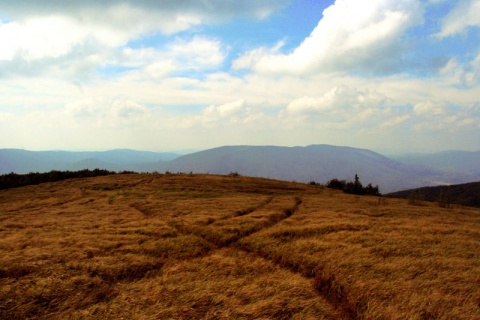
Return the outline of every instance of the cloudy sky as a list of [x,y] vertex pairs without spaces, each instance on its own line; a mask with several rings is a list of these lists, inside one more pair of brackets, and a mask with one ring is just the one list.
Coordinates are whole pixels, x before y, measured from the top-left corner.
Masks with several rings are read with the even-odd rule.
[[225,145],[293,145],[330,144],[367,148],[385,153],[428,152],[452,149],[480,150],[480,0],[156,0],[116,1],[0,0],[0,148],[20,148],[32,150],[105,150],[119,148],[158,151],[185,149],[202,149]]

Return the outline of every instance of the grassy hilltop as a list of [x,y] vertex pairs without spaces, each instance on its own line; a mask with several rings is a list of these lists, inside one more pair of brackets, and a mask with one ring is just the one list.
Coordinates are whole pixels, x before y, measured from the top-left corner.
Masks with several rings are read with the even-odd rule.
[[357,196],[317,186],[256,178],[204,175],[125,174],[69,180],[0,191],[0,319],[316,319],[480,319],[480,209],[457,206],[442,208],[436,203],[409,204],[407,200]]

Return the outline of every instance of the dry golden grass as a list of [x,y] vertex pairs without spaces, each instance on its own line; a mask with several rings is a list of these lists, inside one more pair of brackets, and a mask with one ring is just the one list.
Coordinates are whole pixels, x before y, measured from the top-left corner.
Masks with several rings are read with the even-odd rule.
[[165,265],[162,272],[155,276],[118,284],[117,288],[118,294],[106,303],[98,303],[72,313],[60,314],[59,318],[88,318],[117,319],[121,316],[127,319],[256,319],[324,319],[334,314],[334,310],[318,296],[310,282],[300,276],[273,264],[267,260],[249,255],[240,251],[228,248],[214,251],[205,257],[172,262]]
[[431,202],[418,206],[409,205],[407,201],[354,196],[315,186],[262,179],[205,175],[120,175],[73,180],[0,191],[0,319],[353,319],[480,319],[480,210],[461,207],[441,208]]
[[344,310],[353,316],[368,319],[480,319],[480,213],[478,209],[464,208],[441,209],[434,204],[426,203],[422,206],[409,206],[406,201],[390,200],[381,206],[372,198],[350,196],[328,190],[329,196],[312,197],[308,196],[303,199],[303,204],[294,216],[272,227],[240,240],[239,244],[253,252],[315,279],[316,288],[333,303],[339,304]]

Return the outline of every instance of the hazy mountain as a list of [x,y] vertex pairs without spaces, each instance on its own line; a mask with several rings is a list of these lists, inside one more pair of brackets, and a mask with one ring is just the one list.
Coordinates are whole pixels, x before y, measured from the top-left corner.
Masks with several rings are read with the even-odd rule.
[[271,178],[290,181],[306,182],[313,181],[324,183],[334,178],[352,181],[356,173],[364,185],[371,183],[379,186],[382,193],[428,186],[465,183],[480,180],[480,152],[452,151],[428,155],[409,155],[393,159],[372,151],[363,149],[325,145],[313,145],[305,147],[254,146],[226,146],[197,152],[181,156],[171,153],[160,153],[129,150],[114,150],[102,152],[82,152],[48,151],[36,152],[14,149],[0,149],[0,174],[12,172],[18,173],[41,172],[57,170],[104,169],[114,171],[130,170],[140,172],[185,172],[223,174],[237,172],[242,175]]
[[180,155],[173,153],[162,153],[139,151],[124,149],[96,152],[79,152],[57,151],[31,151],[15,149],[0,149],[0,174],[13,172],[17,173],[40,172],[44,172],[52,170],[69,170],[92,169],[98,168],[117,171],[122,170],[149,171],[153,171],[160,161],[170,161]]
[[117,164],[148,163],[152,163],[160,161],[168,161],[172,160],[176,158],[181,155],[175,153],[163,153],[143,151],[139,151],[127,149],[118,149],[114,150],[100,152],[92,152],[80,153],[83,158],[94,158],[103,161]]
[[123,167],[129,164],[116,164],[107,162],[93,158],[85,159],[71,163],[65,164],[63,166],[60,170],[65,170],[76,171],[84,169],[91,169],[89,170],[98,169],[104,169],[112,171],[118,171],[127,170]]
[[353,180],[355,173],[359,175],[362,183],[367,184],[379,185],[381,192],[389,192],[404,189],[436,184],[440,181],[448,180],[441,171],[424,167],[410,166],[388,158],[375,152],[363,149],[325,145],[313,145],[305,147],[249,146],[228,146],[203,151],[180,157],[161,166],[161,170],[167,170],[173,172],[188,172],[226,174],[232,172],[237,172],[243,175],[274,178],[284,180],[293,180],[301,182],[315,181],[323,183],[333,178]]

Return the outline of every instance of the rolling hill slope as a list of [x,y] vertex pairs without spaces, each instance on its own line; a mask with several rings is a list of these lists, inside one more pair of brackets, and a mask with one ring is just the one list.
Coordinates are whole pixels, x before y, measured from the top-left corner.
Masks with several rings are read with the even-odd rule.
[[449,204],[458,204],[467,206],[480,207],[480,182],[473,182],[471,183],[445,186],[425,187],[408,190],[404,190],[387,194],[388,197],[407,199],[413,196],[418,199],[422,199],[428,201],[437,201],[446,205]]
[[0,319],[309,319],[479,319],[480,287],[478,283],[480,271],[480,209],[456,206],[443,208],[432,202],[417,207],[404,200],[352,195],[318,186],[268,179],[230,176],[181,174],[124,174],[74,179],[0,191]]

